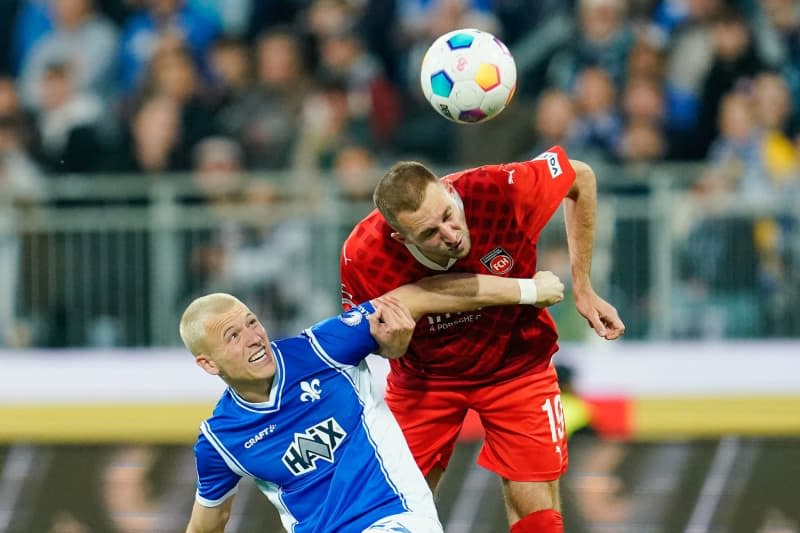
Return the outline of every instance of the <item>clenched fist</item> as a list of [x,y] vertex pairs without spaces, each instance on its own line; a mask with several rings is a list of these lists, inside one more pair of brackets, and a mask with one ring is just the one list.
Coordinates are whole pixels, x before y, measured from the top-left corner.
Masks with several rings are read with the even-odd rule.
[[559,277],[549,271],[539,271],[534,275],[533,279],[537,289],[537,299],[535,306],[541,308],[547,307],[562,301],[564,298],[564,286]]

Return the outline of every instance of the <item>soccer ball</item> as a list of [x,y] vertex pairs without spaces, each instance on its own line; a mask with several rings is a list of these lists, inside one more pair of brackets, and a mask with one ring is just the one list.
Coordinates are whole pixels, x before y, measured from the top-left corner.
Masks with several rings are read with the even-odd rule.
[[480,123],[497,116],[508,104],[513,96],[516,86],[516,65],[507,47],[492,34],[475,29],[460,29],[445,34],[436,39],[424,56],[421,67],[421,82],[423,93],[434,109],[445,118],[458,123]]

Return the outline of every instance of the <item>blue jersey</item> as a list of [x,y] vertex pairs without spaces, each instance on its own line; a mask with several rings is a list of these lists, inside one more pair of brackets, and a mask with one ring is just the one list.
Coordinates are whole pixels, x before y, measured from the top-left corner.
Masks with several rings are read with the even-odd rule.
[[373,394],[371,376],[364,358],[378,347],[370,334],[366,316],[374,310],[369,303],[313,326],[298,336],[272,342],[276,368],[268,401],[263,403],[246,402],[229,387],[223,394],[210,418],[203,422],[195,448],[198,476],[196,501],[207,507],[217,506],[235,493],[238,481],[243,476],[251,477],[278,510],[285,529],[295,533],[360,532],[381,518],[410,511],[436,517],[432,496],[408,449],[399,427],[380,396]]

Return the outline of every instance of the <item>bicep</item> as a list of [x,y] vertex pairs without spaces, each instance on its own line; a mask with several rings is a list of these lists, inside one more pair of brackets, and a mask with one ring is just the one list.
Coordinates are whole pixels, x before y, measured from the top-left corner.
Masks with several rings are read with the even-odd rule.
[[207,507],[195,501],[187,529],[187,533],[222,533],[230,516],[234,497],[231,496],[219,505],[214,507]]
[[575,178],[566,196],[573,200],[577,200],[578,196],[583,192],[590,192],[596,189],[596,180],[595,175],[591,167],[587,164],[578,160],[570,160],[570,163],[575,173]]

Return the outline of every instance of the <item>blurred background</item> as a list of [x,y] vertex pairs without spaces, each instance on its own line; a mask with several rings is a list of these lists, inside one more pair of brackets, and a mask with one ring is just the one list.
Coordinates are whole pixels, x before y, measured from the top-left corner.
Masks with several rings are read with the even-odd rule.
[[[191,446],[222,385],[195,367],[176,336],[179,313],[193,297],[212,291],[232,291],[258,313],[273,337],[288,335],[339,309],[338,251],[353,224],[371,209],[371,190],[380,173],[398,159],[419,159],[442,173],[467,166],[529,159],[555,143],[594,166],[599,181],[599,200],[593,278],[597,291],[616,305],[628,328],[624,341],[599,343],[568,301],[553,308],[563,341],[558,363],[570,431],[570,470],[563,482],[566,532],[797,533],[800,523],[800,4],[790,0],[0,0],[0,497],[0,533],[172,533],[185,529],[193,499],[195,475]],[[418,77],[420,58],[435,36],[463,26],[492,31],[510,47],[518,65],[518,90],[509,108],[487,124],[459,127],[437,116],[422,97]],[[448,533],[506,532],[497,479],[473,464],[481,442],[480,428],[469,420],[439,496],[440,515]],[[279,532],[278,518],[252,484],[242,483],[228,532]],[[540,241],[540,266],[570,280],[563,224],[557,215]],[[379,385],[386,371],[383,361],[372,361]]]

